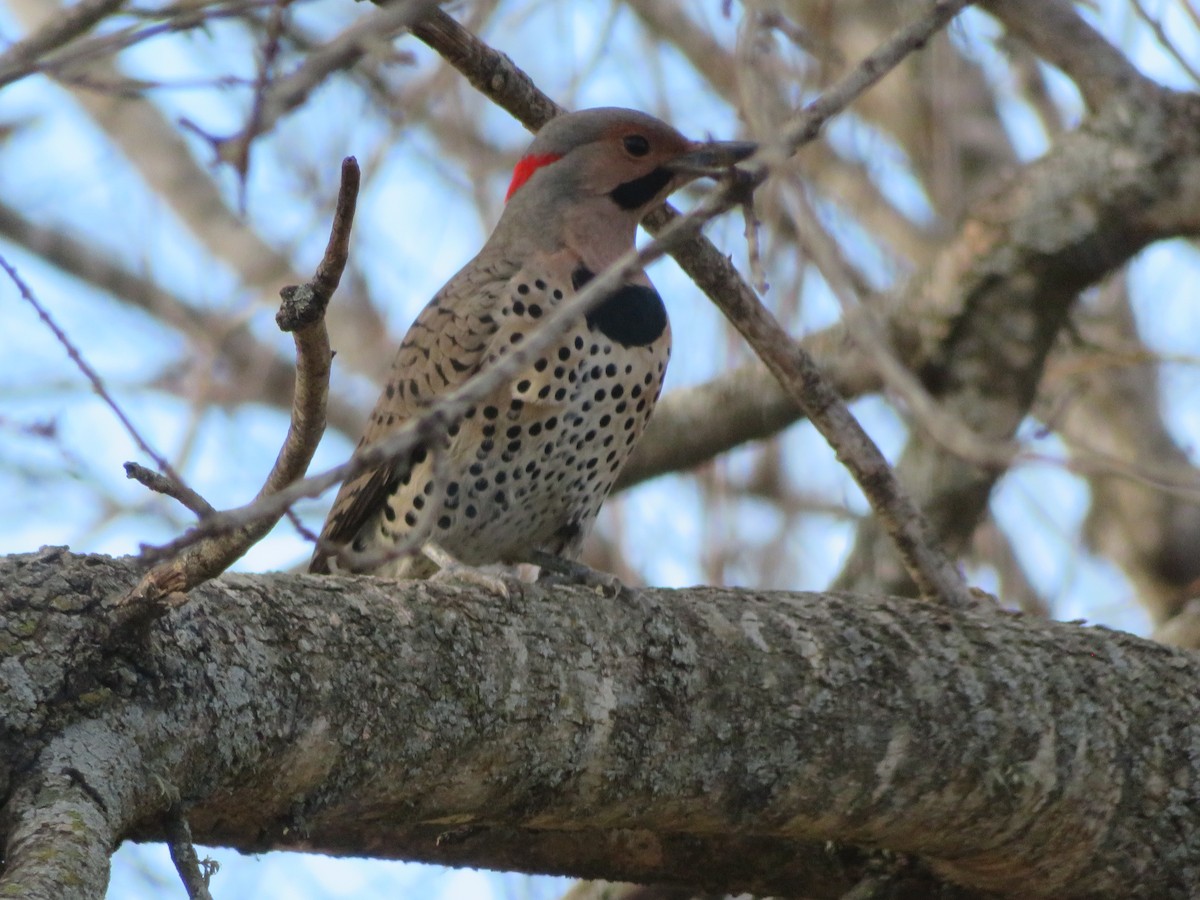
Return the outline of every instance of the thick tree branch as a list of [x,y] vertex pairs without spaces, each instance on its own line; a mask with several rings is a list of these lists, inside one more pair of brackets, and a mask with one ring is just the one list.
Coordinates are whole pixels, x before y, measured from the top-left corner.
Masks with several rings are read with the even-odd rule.
[[[993,195],[977,205],[923,279],[913,282],[904,305],[930,312],[912,319],[918,345],[936,348],[920,374],[943,408],[982,438],[1000,444],[1011,441],[1034,401],[1045,361],[1080,291],[1119,267],[1152,241],[1200,231],[1200,97],[1160,90],[1151,95],[1138,88],[1112,96],[1075,131],[1063,136],[1053,151],[1021,171]],[[950,554],[963,550],[1003,469],[977,465],[941,448],[917,431],[896,467],[903,481],[912,488]],[[910,593],[913,586],[877,525],[863,524],[838,586],[845,589],[882,588],[892,593]]]
[[[138,577],[132,561],[46,552],[0,560],[0,607],[11,624],[0,636],[7,683],[21,688],[0,694],[0,784],[6,784],[4,834],[36,814],[39,793],[65,770],[104,811],[114,838],[160,839],[176,792],[199,841],[257,850],[285,847],[679,884],[705,890],[837,897],[868,872],[853,846],[886,847],[964,887],[1023,897],[1181,897],[1200,877],[1197,812],[1187,785],[1200,782],[1199,657],[1122,634],[996,614],[978,615],[897,599],[716,590],[650,591],[609,601],[586,591],[548,592],[534,585],[510,601],[445,585],[333,577],[228,575],[195,589],[191,601],[127,643],[115,640],[112,602]],[[821,848],[834,841],[836,862]]]

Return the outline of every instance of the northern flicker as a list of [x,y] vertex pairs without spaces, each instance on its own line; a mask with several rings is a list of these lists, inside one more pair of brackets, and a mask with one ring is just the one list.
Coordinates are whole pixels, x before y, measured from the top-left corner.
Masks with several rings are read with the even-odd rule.
[[[572,560],[646,424],[657,399],[671,350],[671,333],[663,301],[643,272],[638,272],[495,394],[475,406],[449,432],[449,445],[440,449],[418,448],[410,457],[348,479],[338,493],[310,567],[313,572],[329,572],[332,546],[349,543],[354,551],[368,554],[415,538],[468,565],[529,562],[544,554]],[[371,416],[359,446],[387,435],[514,347],[552,310],[632,247],[640,220],[674,190],[703,174],[716,174],[752,154],[754,146],[739,142],[693,142],[654,117],[628,109],[598,108],[563,115],[544,125],[514,169],[503,214],[482,250],[435,295],[413,324],[398,349],[387,384]],[[418,553],[394,560],[377,571],[397,577],[426,577],[438,567]]]

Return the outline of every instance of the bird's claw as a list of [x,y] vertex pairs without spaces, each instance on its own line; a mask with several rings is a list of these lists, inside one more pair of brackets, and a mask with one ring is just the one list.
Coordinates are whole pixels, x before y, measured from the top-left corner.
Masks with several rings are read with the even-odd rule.
[[559,585],[572,586],[583,586],[598,589],[603,596],[615,598],[628,589],[617,576],[594,569],[582,563],[545,553],[535,552],[530,561],[542,568],[536,583],[547,586]]

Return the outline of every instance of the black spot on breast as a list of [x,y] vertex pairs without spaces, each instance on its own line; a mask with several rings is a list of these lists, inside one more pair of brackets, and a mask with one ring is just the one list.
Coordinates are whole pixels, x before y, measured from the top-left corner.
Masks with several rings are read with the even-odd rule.
[[609,296],[587,314],[586,319],[590,329],[599,331],[606,337],[625,347],[650,345],[662,335],[667,325],[666,307],[657,291],[644,285],[625,285]]
[[577,291],[593,279],[594,273],[585,266],[581,266],[572,273],[571,279],[572,287]]
[[610,192],[610,196],[619,207],[626,210],[632,210],[644,206],[653,200],[671,180],[672,174],[664,168],[657,168],[639,178],[623,183]]

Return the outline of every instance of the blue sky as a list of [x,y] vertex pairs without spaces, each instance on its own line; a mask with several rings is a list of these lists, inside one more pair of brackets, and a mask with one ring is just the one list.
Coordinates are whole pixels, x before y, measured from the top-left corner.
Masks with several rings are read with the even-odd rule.
[[[327,224],[313,200],[314,186],[329,195],[343,154],[358,153],[367,171],[353,250],[396,338],[440,284],[479,248],[503,197],[502,173],[476,187],[420,126],[391,132],[344,77],[336,77],[259,146],[247,186],[246,216],[301,271],[311,271],[324,245]],[[0,551],[14,552],[67,543],[77,550],[119,554],[172,537],[187,519],[124,478],[121,463],[142,458],[36,316],[6,282],[0,289],[9,338],[0,365],[0,431],[6,446],[0,477]],[[33,76],[0,91],[0,125],[22,125],[0,145],[0,197],[34,220],[66,227],[200,307],[246,318],[261,341],[286,350],[290,341],[273,329],[273,306],[245,291],[224,264],[210,256],[62,87]],[[188,403],[144,386],[175,365],[190,348],[176,332],[64,275],[24,250],[0,241],[0,246],[156,449],[181,464],[187,480],[217,506],[241,505],[255,493],[287,426],[283,413],[262,407],[208,408],[195,417]],[[569,106],[619,105],[658,110],[687,134],[736,137],[737,117],[675,52],[648,47],[627,10],[600,4],[504,4],[488,34],[557,100]],[[1030,577],[1063,618],[1085,618],[1142,633],[1149,627],[1120,571],[1084,551],[1077,531],[1089,504],[1086,484],[1056,465],[1027,464],[1005,477],[992,500],[995,517],[1015,542]],[[214,850],[223,867],[213,883],[218,897],[292,898],[405,896],[466,898],[558,896],[565,883],[277,853],[255,858]],[[705,580],[699,550],[729,528],[751,537],[776,533],[779,511],[752,501],[733,501],[713,523],[688,477],[667,475],[614,500],[604,514],[620,521],[630,562],[657,586],[684,586]],[[1162,367],[1163,402],[1174,438],[1192,454],[1200,435],[1200,306],[1191,301],[1200,261],[1193,245],[1178,240],[1151,247],[1129,269],[1139,327],[1150,347],[1177,360]],[[666,390],[700,382],[747,358],[745,349],[728,341],[719,316],[669,260],[650,271],[668,305],[677,340]],[[124,73],[184,83],[221,73],[253,78],[254,49],[237,26],[221,22],[204,35],[168,36],[141,44],[121,59]],[[820,589],[836,573],[848,550],[853,526],[842,516],[811,516],[786,537],[800,588]],[[864,514],[864,501],[812,427],[802,423],[786,432],[784,455],[821,500]],[[1152,76],[1182,90],[1196,87],[1122,1],[1104,0],[1092,19]],[[919,217],[928,205],[903,170],[902,154],[884,138],[849,115],[829,129],[838,146],[865,148],[894,202]],[[156,91],[153,99],[173,118],[186,117],[216,134],[239,129],[246,115],[246,91],[205,87]],[[161,847],[124,847],[116,856],[110,897],[183,896]],[[248,572],[290,567],[308,555],[304,541],[283,525],[237,565]],[[1029,160],[1044,152],[1048,140],[1011,85],[1001,114],[1019,152]],[[829,211],[828,223],[882,288],[901,276],[854,225]],[[998,32],[986,17],[971,12],[954,37],[985,60],[988,73],[1003,85],[1010,76],[991,42]],[[891,458],[903,448],[904,424],[886,403],[867,397],[853,408]],[[325,36],[369,11],[367,4],[322,0],[295,6],[301,21]],[[515,153],[528,135],[503,112],[480,105],[484,134],[507,153]],[[804,327],[813,331],[837,318],[837,305],[818,282],[804,289]],[[1198,59],[1195,30],[1172,3],[1161,11],[1185,53]],[[711,226],[710,237],[745,264],[740,218]],[[393,72],[398,84],[415,84],[429,72],[431,54],[413,40],[404,41],[417,66]],[[731,48],[740,11],[725,20],[715,0],[695,8]],[[313,471],[342,462],[352,442],[331,435],[319,451]],[[339,389],[369,404],[374,388],[346,371],[334,371]],[[1071,83],[1051,72],[1051,89],[1068,114],[1081,115]],[[735,475],[751,466],[752,450],[730,453],[723,471]],[[6,6],[0,3],[0,35],[9,40],[23,31]],[[732,565],[725,576],[733,584],[756,582],[752,567]],[[302,506],[309,523],[317,527],[330,497]],[[218,173],[231,206],[236,203],[236,181],[227,169]],[[190,151],[207,166],[210,154],[200,138],[188,136]],[[51,424],[56,438],[28,434],[31,426]],[[1052,437],[1038,449],[1062,455]],[[985,588],[995,580],[984,570],[974,574]],[[481,216],[475,194],[490,198]]]

